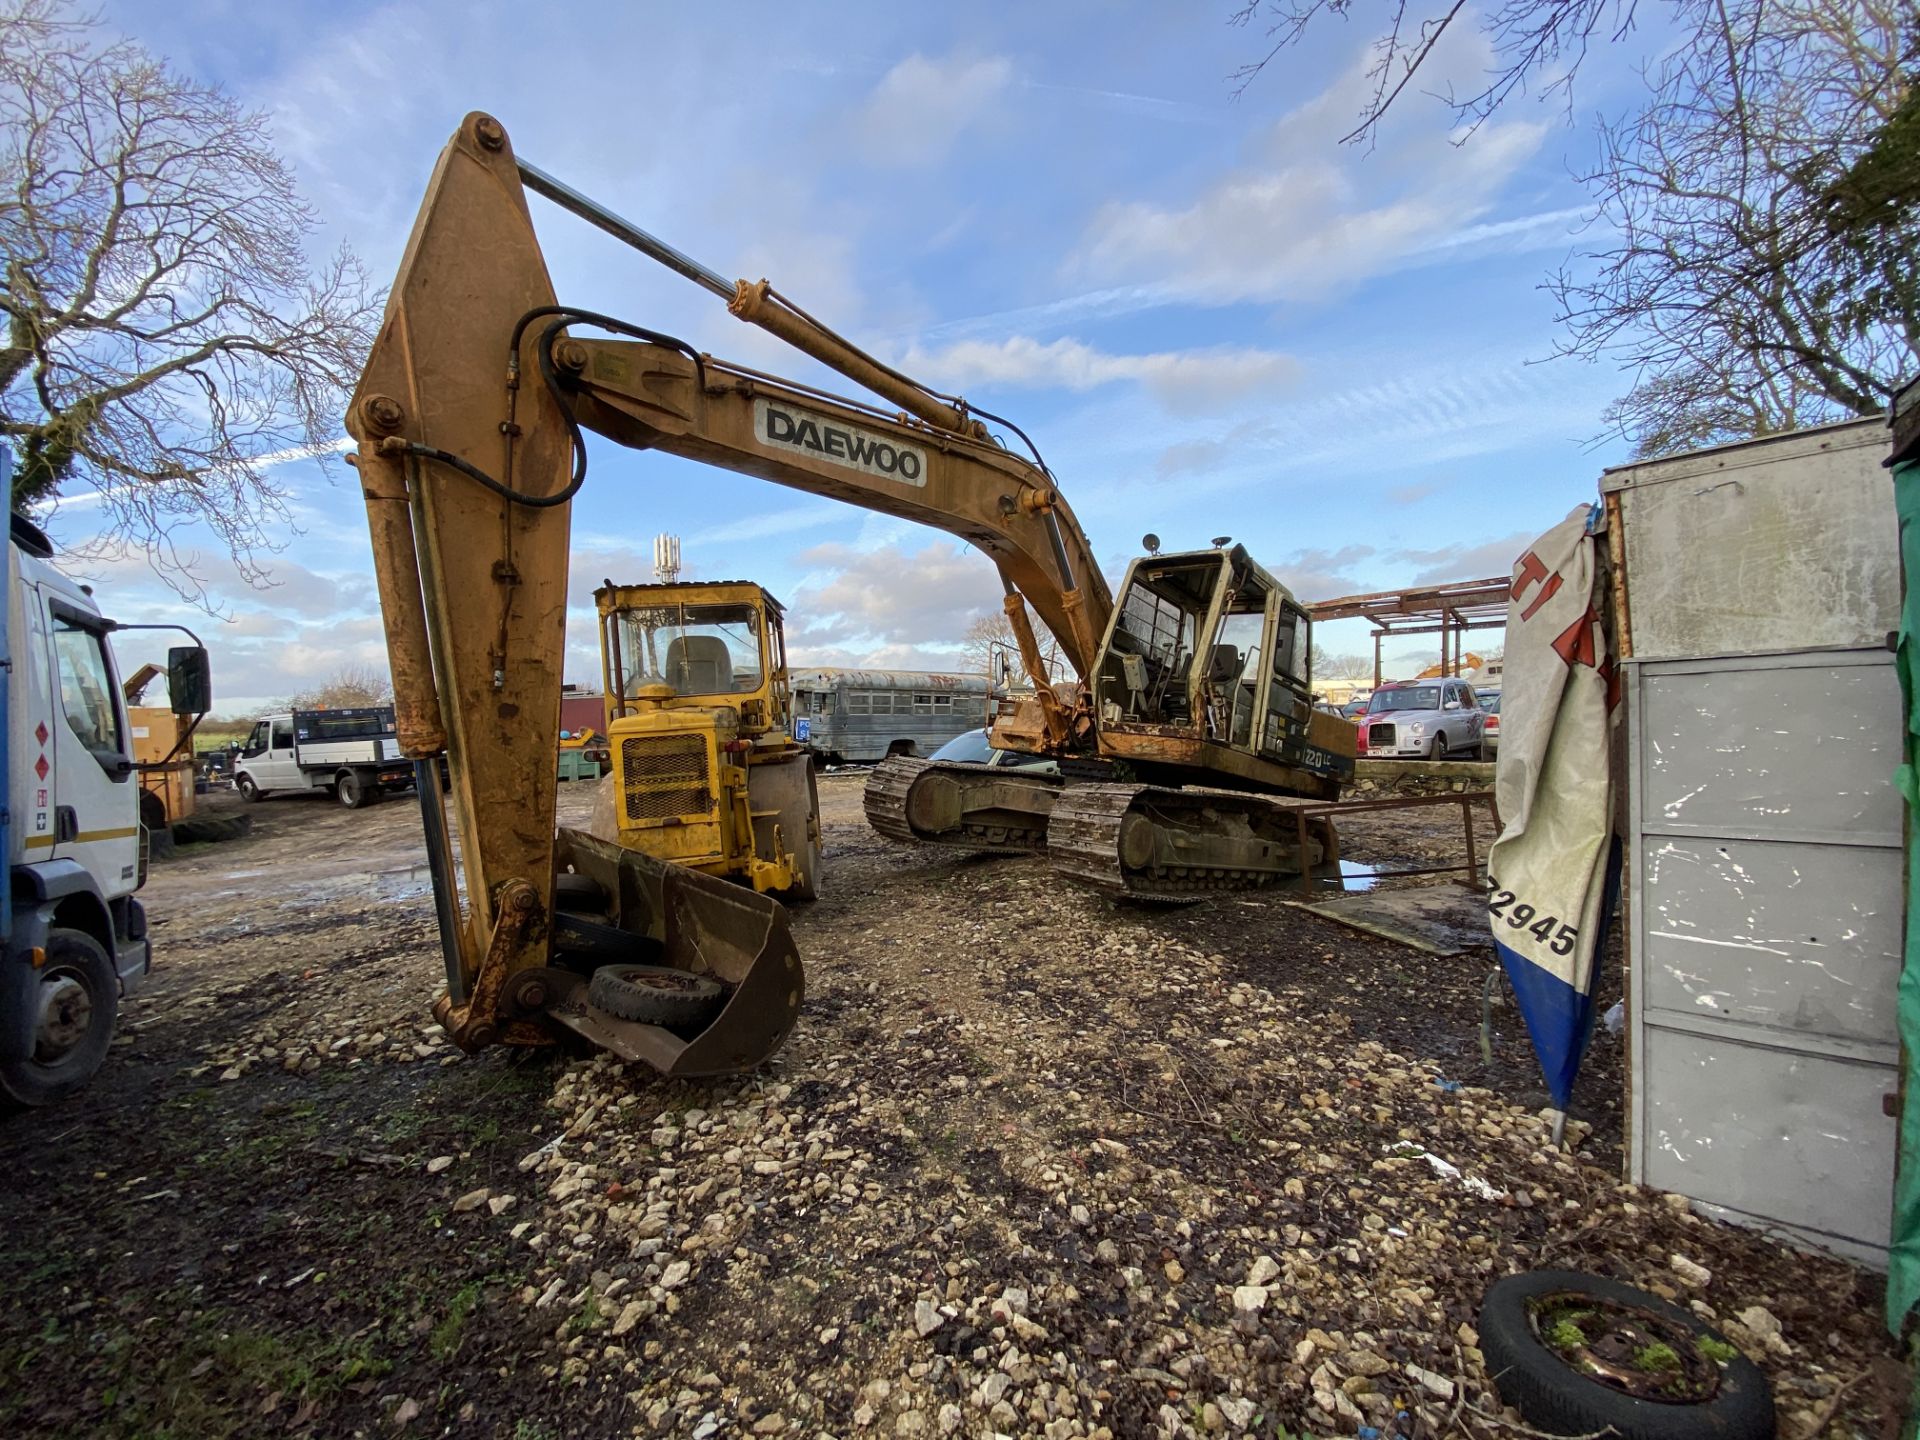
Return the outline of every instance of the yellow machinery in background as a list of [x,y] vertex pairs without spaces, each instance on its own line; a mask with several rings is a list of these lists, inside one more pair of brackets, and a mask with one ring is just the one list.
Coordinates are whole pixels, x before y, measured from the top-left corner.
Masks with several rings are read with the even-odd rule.
[[195,814],[195,764],[191,751],[191,736],[199,717],[178,715],[167,706],[144,706],[139,703],[150,683],[167,673],[163,666],[147,663],[127,678],[122,687],[128,706],[131,746],[141,791],[140,819],[149,832],[159,832]]
[[697,582],[617,586],[608,581],[597,592],[611,766],[591,831],[632,850],[794,899],[812,899],[818,894],[821,850],[819,810],[809,753],[792,737],[790,697],[780,603],[751,582]]

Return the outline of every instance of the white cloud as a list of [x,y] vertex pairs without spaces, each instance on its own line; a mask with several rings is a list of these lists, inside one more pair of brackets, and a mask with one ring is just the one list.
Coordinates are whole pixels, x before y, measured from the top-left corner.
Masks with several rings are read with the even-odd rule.
[[1371,546],[1356,544],[1342,547],[1338,550],[1310,549],[1298,551],[1269,566],[1273,574],[1302,601],[1312,601],[1365,592],[1366,586],[1355,577],[1355,567],[1376,554]]
[[1104,352],[1071,337],[1045,342],[1018,336],[995,342],[964,340],[938,350],[908,349],[903,368],[955,389],[989,385],[1036,389],[1059,388],[1080,392],[1121,381],[1139,382],[1170,409],[1187,413],[1224,408],[1257,392],[1268,391],[1295,380],[1300,368],[1291,357],[1271,351],[1233,347],[1127,355]]
[[1004,57],[931,59],[917,53],[898,63],[883,77],[854,121],[861,146],[868,159],[878,165],[906,167],[928,164],[944,159],[961,134],[999,104],[1014,74],[1011,62]]
[[869,549],[836,543],[815,547],[796,558],[810,572],[791,599],[789,643],[796,656],[808,656],[811,663],[833,663],[817,657],[825,653],[873,655],[895,646],[925,650],[958,644],[973,621],[1000,608],[1002,591],[994,567],[986,557],[951,540],[938,540],[914,550],[897,543]]
[[[1312,99],[1275,123],[1254,146],[1246,162],[1185,201],[1116,200],[1096,213],[1072,268],[1091,285],[1144,285],[1155,295],[1213,304],[1313,299],[1427,253],[1474,243],[1516,244],[1521,237],[1564,228],[1571,217],[1561,211],[1522,220],[1481,223],[1505,186],[1538,147],[1547,127],[1536,123],[1503,122],[1485,126],[1462,146],[1426,113],[1396,120],[1391,146],[1368,156],[1338,144],[1370,90],[1364,57]],[[1436,69],[1470,70],[1476,58],[1455,45]]]
[[1538,537],[1528,532],[1517,532],[1500,538],[1421,551],[1409,550],[1396,555],[1395,559],[1419,567],[1409,583],[1414,585],[1443,584],[1467,580],[1510,575],[1515,561]]

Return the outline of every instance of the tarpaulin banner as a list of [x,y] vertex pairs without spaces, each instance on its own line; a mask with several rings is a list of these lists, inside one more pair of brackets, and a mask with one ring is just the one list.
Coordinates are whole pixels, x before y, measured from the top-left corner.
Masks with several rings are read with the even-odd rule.
[[1613,856],[1609,732],[1620,689],[1604,622],[1599,543],[1588,527],[1598,508],[1582,506],[1528,549],[1514,565],[1506,634],[1496,795],[1503,828],[1489,857],[1489,918],[1496,949],[1514,991],[1555,1107],[1565,1111],[1591,1028],[1596,960],[1608,904],[1608,875]]

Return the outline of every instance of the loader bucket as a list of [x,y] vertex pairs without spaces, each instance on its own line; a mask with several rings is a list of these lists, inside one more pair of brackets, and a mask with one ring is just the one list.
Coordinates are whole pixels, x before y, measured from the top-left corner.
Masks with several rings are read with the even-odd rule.
[[764,894],[564,827],[559,831],[555,853],[557,871],[583,874],[600,884],[612,899],[610,912],[615,928],[636,937],[634,960],[669,966],[721,982],[730,990],[722,1009],[705,1028],[690,1036],[661,1026],[620,1019],[588,1003],[585,982],[571,983],[546,1009],[549,1016],[599,1046],[672,1076],[709,1076],[749,1071],[777,1051],[795,1025],[804,993],[804,971],[781,904]]

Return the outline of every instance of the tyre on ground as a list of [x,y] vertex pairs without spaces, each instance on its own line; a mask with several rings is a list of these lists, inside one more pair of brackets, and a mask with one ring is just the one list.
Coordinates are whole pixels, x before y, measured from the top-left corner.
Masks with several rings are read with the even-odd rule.
[[[1518,1410],[1526,1423],[1540,1433],[1571,1436],[1610,1432],[1621,1440],[1774,1440],[1775,1412],[1767,1381],[1759,1368],[1696,1316],[1649,1293],[1606,1278],[1567,1271],[1542,1270],[1506,1277],[1488,1288],[1478,1321],[1485,1366],[1503,1402]],[[1670,1337],[1669,1352],[1688,1350],[1683,1359],[1710,1383],[1712,1392],[1697,1400],[1638,1396],[1600,1376],[1583,1372],[1542,1336],[1536,1310],[1545,1303],[1563,1298],[1641,1324],[1649,1334]]]

